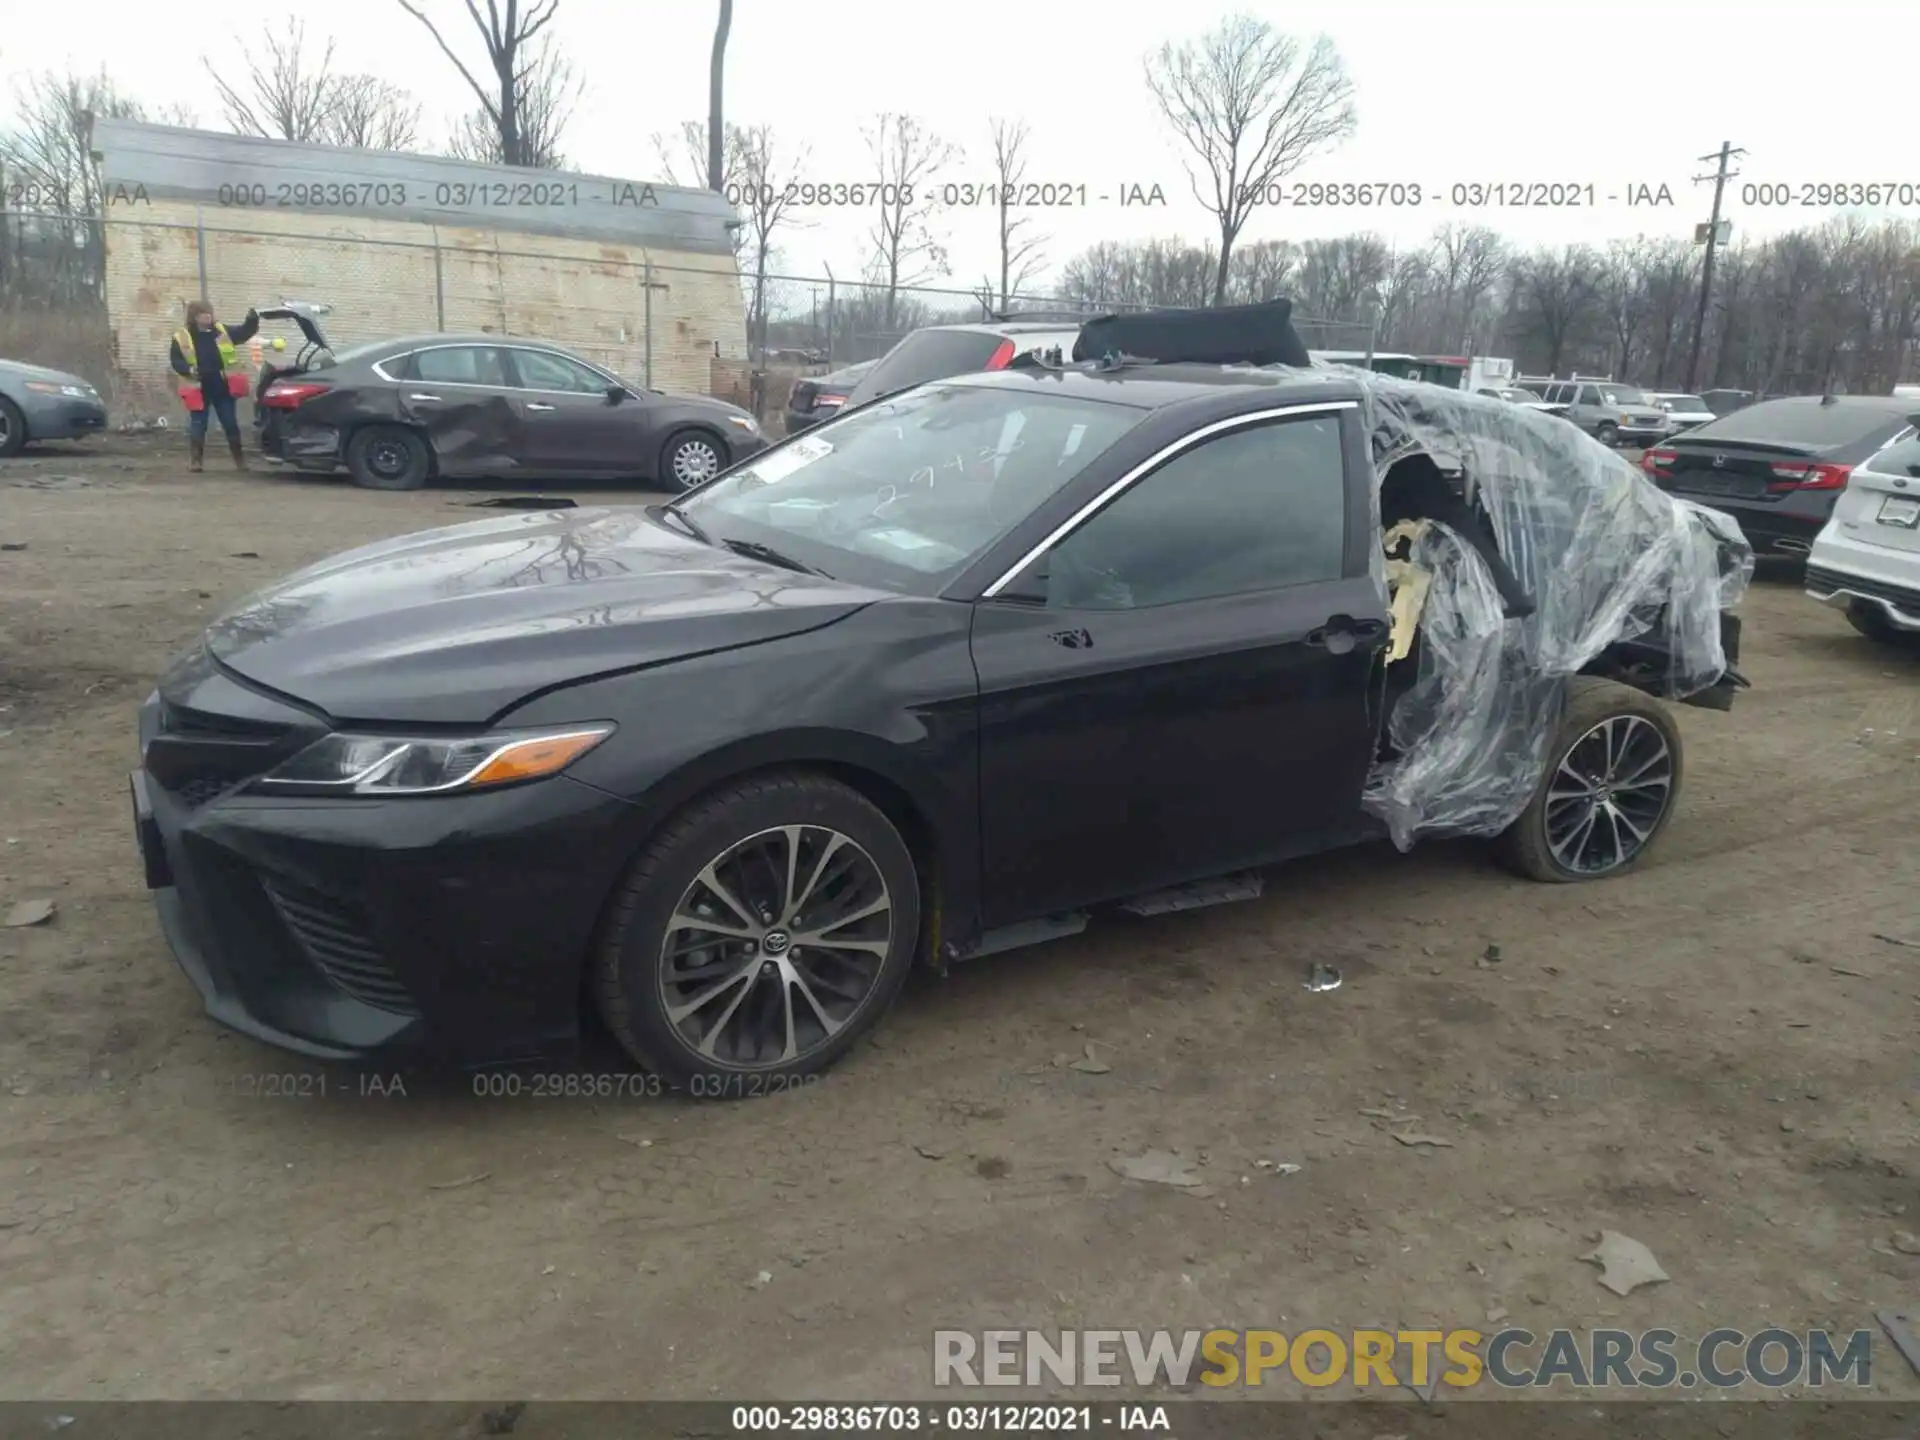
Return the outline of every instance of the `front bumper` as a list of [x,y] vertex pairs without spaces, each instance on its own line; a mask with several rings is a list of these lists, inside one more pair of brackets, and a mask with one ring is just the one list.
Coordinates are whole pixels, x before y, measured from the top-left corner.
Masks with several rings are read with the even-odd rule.
[[[579,1038],[581,977],[601,908],[624,864],[635,811],[626,802],[564,776],[491,794],[360,801],[250,797],[231,788],[232,774],[195,778],[176,752],[166,757],[167,784],[144,766],[131,777],[136,834],[164,936],[212,1018],[257,1039],[316,1058],[354,1060],[406,1055],[464,1065],[500,1064],[566,1053]],[[142,751],[165,723],[157,694],[141,710]]]
[[772,442],[763,432],[749,433],[731,428],[727,438],[729,450],[729,464],[737,464],[766,450]]
[[103,432],[107,423],[107,413],[103,403],[76,398],[36,395],[28,391],[27,402],[23,407],[27,436],[31,441],[66,440],[84,438]]

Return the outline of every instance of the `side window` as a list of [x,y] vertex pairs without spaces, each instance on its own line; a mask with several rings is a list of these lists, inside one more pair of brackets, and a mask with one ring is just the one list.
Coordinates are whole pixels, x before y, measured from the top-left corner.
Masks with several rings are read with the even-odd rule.
[[1225,596],[1339,578],[1344,564],[1346,488],[1338,416],[1326,416],[1267,423],[1223,435],[1181,454],[1139,481],[1039,560],[1048,605],[1053,608],[1132,609]]
[[609,382],[586,367],[564,357],[545,352],[515,349],[513,357],[522,388],[583,394],[605,394]]
[[415,378],[428,383],[465,384],[505,387],[508,383],[500,348],[489,346],[452,346],[419,351],[415,356],[412,373]]
[[1579,388],[1577,403],[1584,406],[1598,406],[1601,402],[1600,394],[1597,387],[1592,385],[1586,385]]

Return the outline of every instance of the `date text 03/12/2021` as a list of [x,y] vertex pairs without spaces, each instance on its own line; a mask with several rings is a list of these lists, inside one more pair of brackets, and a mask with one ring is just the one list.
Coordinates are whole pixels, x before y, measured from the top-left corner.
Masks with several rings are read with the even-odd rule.
[[[1670,185],[1645,182],[1478,180],[1435,185],[1422,182],[1384,181],[1279,181],[1239,185],[1234,192],[1238,208],[1377,209],[1502,209],[1523,208],[1672,207],[1677,204]],[[767,210],[788,208],[907,208],[927,205],[941,209],[1060,209],[1099,206],[1167,208],[1173,188],[1161,182],[1060,180],[1006,184],[990,181],[951,181],[922,186],[854,181],[795,181],[777,185],[742,182],[725,185],[722,196],[737,207]]]

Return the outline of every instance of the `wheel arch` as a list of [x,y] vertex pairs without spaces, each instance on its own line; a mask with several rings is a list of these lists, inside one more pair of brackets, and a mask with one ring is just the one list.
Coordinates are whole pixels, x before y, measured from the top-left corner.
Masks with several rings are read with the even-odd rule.
[[[627,863],[638,857],[673,818],[721,788],[776,773],[807,773],[837,781],[872,803],[900,832],[921,879],[922,960],[937,965],[951,944],[971,937],[977,925],[978,867],[977,819],[943,798],[940,789],[891,743],[876,737],[826,729],[808,729],[752,738],[716,748],[682,764],[650,786],[638,800],[645,816],[627,840]],[[594,930],[596,947],[613,910],[617,894],[608,895]],[[583,984],[592,967],[583,966]]]

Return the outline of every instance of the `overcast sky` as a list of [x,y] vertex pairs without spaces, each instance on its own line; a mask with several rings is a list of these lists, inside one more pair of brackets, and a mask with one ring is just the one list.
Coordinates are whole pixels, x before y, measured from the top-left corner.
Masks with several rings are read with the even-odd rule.
[[[1096,240],[1207,235],[1212,219],[1192,198],[1181,154],[1142,80],[1142,58],[1164,40],[1197,34],[1234,9],[1251,12],[1294,34],[1328,33],[1344,57],[1355,86],[1359,130],[1343,147],[1304,168],[1295,179],[1421,185],[1420,208],[1270,209],[1255,215],[1242,239],[1311,237],[1370,228],[1399,243],[1417,243],[1447,220],[1482,220],[1527,243],[1689,233],[1708,213],[1711,187],[1690,183],[1722,139],[1747,149],[1725,213],[1740,233],[1761,234],[1824,217],[1829,211],[1742,204],[1745,183],[1876,182],[1907,185],[1907,217],[1920,219],[1920,143],[1910,71],[1920,50],[1920,0],[1794,0],[1765,6],[1728,0],[1613,0],[1592,4],[1347,0],[1323,5],[1191,0],[1175,5],[1084,0],[737,0],[726,74],[729,119],[774,125],[782,145],[811,148],[806,176],[829,183],[873,178],[860,128],[881,110],[906,110],[968,152],[950,179],[989,181],[988,117],[1023,117],[1032,129],[1030,177],[1088,189],[1087,206],[1037,212],[1054,265]],[[575,167],[629,179],[658,177],[652,134],[705,115],[713,0],[561,0],[552,29],[587,83],[562,146]],[[152,7],[108,0],[6,1],[0,83],[34,70],[104,67],[125,90],[152,103],[183,97],[217,128],[219,109],[200,57],[233,71],[273,6]],[[338,67],[377,73],[415,93],[436,142],[473,99],[455,70],[396,0],[332,0],[290,8],[304,18],[310,46],[332,38]],[[775,238],[783,272],[858,271],[870,215],[843,208]],[[1595,186],[1595,208],[1464,209],[1449,203],[1452,185],[1520,181]],[[940,216],[955,286],[970,287],[995,261],[991,213],[954,210]],[[471,65],[481,52],[459,0],[422,0]],[[1160,185],[1167,205],[1128,208],[1098,197]],[[1669,189],[1673,205],[1629,207],[1626,196],[1638,186]]]

